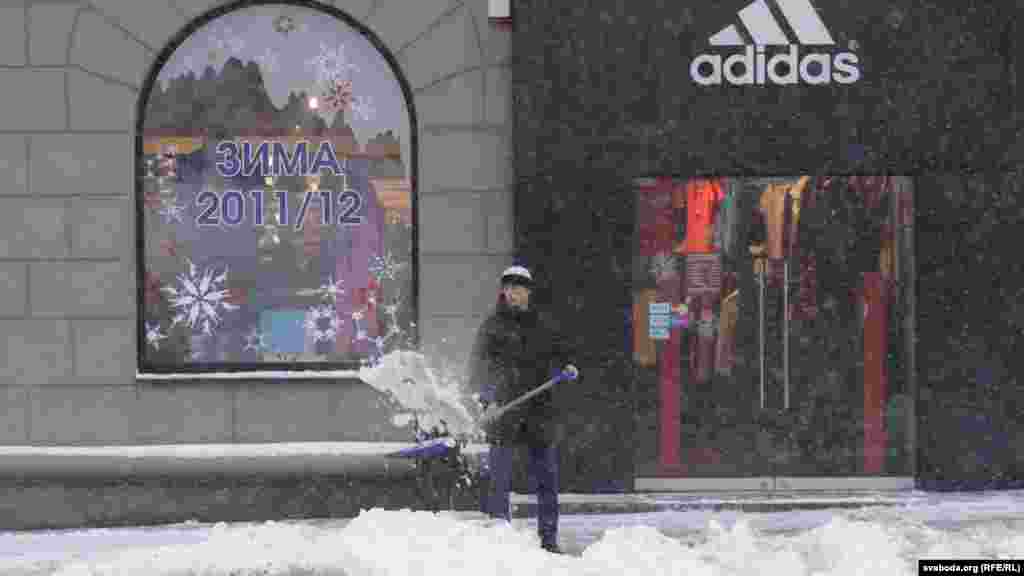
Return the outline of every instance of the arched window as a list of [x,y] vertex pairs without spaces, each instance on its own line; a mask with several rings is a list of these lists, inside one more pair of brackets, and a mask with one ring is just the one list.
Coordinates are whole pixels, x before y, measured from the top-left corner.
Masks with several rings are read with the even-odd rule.
[[303,3],[271,3],[247,1],[218,8],[189,25],[161,53],[144,86],[139,103],[136,139],[136,190],[139,309],[139,373],[349,369],[372,363],[391,350],[416,346],[416,130],[411,91],[382,42],[348,15],[329,7]]

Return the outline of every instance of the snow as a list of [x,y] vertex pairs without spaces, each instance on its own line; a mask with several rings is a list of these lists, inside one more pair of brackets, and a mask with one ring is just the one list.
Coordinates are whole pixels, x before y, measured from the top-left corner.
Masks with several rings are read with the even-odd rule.
[[[103,446],[0,446],[0,458],[7,456],[92,456],[133,458],[214,459],[237,458],[268,458],[298,456],[381,456],[413,445],[412,441],[408,443],[368,442],[256,443],[238,444],[182,444]],[[484,447],[472,444],[466,452],[482,451]]]
[[115,575],[344,574],[348,576],[472,576],[544,574],[573,576],[782,574],[832,576],[916,574],[918,558],[968,558],[1007,559],[1024,557],[1024,492],[959,495],[910,495],[903,503],[849,510],[840,509],[749,514],[737,511],[671,511],[626,515],[566,515],[561,522],[561,544],[573,554],[556,557],[539,550],[534,520],[508,524],[449,513],[369,510],[350,520],[271,522],[259,524],[185,524],[156,528],[104,529],[0,534],[0,573],[20,575]]

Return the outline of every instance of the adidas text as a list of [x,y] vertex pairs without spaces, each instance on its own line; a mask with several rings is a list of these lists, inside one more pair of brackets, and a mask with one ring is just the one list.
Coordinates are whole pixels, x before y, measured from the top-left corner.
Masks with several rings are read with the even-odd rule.
[[[790,85],[802,82],[809,84],[851,84],[861,79],[857,55],[851,52],[830,53],[810,53],[800,57],[797,45],[790,45],[788,52],[766,55],[764,46],[747,45],[743,53],[725,56],[718,54],[699,54],[690,65],[690,73],[692,80],[701,85],[720,85],[724,81],[733,85],[762,85],[767,84]],[[710,66],[711,71],[701,70]]]

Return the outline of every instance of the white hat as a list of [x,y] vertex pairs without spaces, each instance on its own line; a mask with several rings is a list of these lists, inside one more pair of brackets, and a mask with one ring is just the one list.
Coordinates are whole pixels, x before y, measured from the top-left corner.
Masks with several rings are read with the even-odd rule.
[[511,284],[520,285],[532,288],[533,284],[533,279],[531,273],[526,267],[519,265],[514,265],[505,269],[501,277],[501,281],[502,285],[506,285]]

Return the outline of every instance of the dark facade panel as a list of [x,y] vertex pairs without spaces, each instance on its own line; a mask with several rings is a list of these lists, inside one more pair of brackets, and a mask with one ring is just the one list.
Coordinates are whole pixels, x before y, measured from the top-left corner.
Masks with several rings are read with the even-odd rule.
[[[635,195],[632,180],[645,176],[887,174],[912,176],[915,190],[918,414],[918,478],[929,487],[1006,484],[1016,477],[1020,460],[1012,445],[1021,428],[1011,408],[1020,399],[1014,374],[1019,373],[1018,291],[1009,278],[1024,266],[1024,257],[1011,247],[1022,215],[1016,200],[1022,182],[1016,170],[1022,159],[1016,79],[1019,75],[1017,6],[1010,2],[859,2],[812,0],[821,27],[794,2],[764,1],[776,32],[755,1],[742,0],[700,5],[663,1],[632,3],[608,0],[566,4],[522,0],[516,3],[512,79],[515,121],[514,150],[517,179],[516,232],[520,253],[538,269],[541,302],[553,307],[589,357],[580,361],[590,370],[580,384],[587,408],[564,392],[570,446],[578,465],[566,467],[566,482],[576,491],[614,485],[635,472],[637,454],[653,455],[657,447],[644,444],[658,423],[642,415],[657,412],[635,387],[650,375],[631,358],[631,305]],[[765,46],[765,61],[794,49],[799,62],[816,53],[849,64],[855,54],[858,79],[840,73],[824,84],[763,82],[750,85],[702,85],[691,77],[691,63],[702,54],[739,59],[754,41],[769,42],[780,33],[795,46]],[[730,40],[732,26],[741,46],[712,46],[709,39]],[[951,437],[970,420],[973,432]],[[811,45],[824,40],[820,29],[826,30],[832,45]],[[634,420],[633,435],[627,439],[622,429]]]
[[[1020,160],[1016,90],[1016,24],[1019,8],[1012,3],[975,0],[964,2],[857,2],[816,0],[813,6],[833,45],[798,45],[797,31],[810,25],[789,19],[776,0],[764,3],[792,46],[766,46],[764,61],[793,49],[798,61],[825,58],[833,68],[837,59],[856,58],[859,79],[852,83],[810,84],[802,79],[787,85],[772,84],[766,73],[762,85],[700,85],[691,77],[690,66],[702,53],[722,60],[745,53],[746,46],[712,46],[708,40],[731,24],[747,45],[754,39],[739,13],[758,2],[743,0],[702,5],[662,1],[635,3],[604,1],[564,4],[527,1],[517,2],[513,78],[522,151],[520,167],[526,169],[534,152],[551,164],[574,160],[577,151],[620,148],[630,160],[623,168],[636,172],[791,174],[818,170],[829,173],[912,173],[1010,165]],[[754,30],[765,22],[753,19]]]

